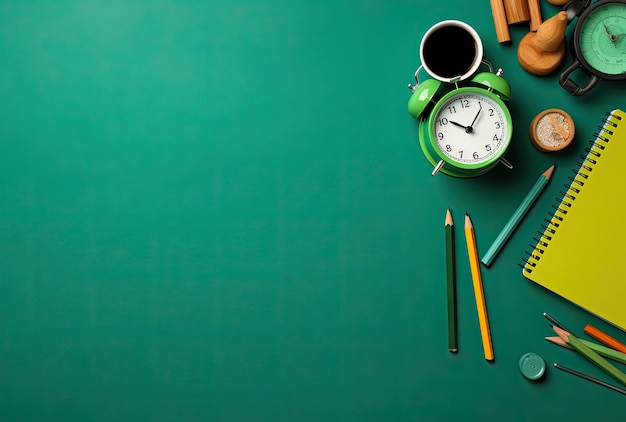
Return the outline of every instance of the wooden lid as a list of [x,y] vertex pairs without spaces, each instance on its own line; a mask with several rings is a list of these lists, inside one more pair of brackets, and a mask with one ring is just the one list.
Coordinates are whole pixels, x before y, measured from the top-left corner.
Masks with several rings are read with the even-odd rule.
[[575,134],[575,127],[574,122],[570,115],[561,109],[552,108],[541,112],[532,121],[529,128],[529,137],[533,145],[540,151],[548,152],[561,150],[569,145],[573,139]]

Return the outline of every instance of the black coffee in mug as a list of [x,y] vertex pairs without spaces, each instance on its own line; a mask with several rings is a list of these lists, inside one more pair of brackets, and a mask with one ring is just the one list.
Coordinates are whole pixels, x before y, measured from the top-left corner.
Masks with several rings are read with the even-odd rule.
[[431,33],[425,41],[423,48],[423,53],[424,59],[431,71],[442,77],[451,78],[462,75],[468,71],[472,66],[476,57],[476,48],[475,41],[471,34],[463,28],[456,26],[444,26]]
[[451,25],[447,25],[434,29],[423,41],[422,50],[423,62],[427,67],[430,72],[442,78],[455,78],[466,74],[475,64],[479,54],[477,51],[476,39],[470,32],[461,26]]

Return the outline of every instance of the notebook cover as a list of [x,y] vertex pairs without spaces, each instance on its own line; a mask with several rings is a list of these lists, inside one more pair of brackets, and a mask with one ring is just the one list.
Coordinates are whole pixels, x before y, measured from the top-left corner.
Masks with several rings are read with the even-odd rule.
[[615,110],[609,114],[581,166],[575,170],[576,174],[556,210],[542,236],[527,260],[522,271],[524,276],[618,327],[626,331],[626,278],[624,274],[626,266],[626,200],[622,185],[624,180],[623,173],[626,168],[626,114],[620,110]]

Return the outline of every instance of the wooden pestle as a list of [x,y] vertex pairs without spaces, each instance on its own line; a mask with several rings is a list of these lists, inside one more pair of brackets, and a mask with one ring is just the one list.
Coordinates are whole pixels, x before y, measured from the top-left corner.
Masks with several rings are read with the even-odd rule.
[[540,76],[547,75],[555,71],[562,62],[565,55],[565,34],[567,23],[567,13],[564,11],[559,11],[556,15],[542,23],[536,32],[530,32],[523,37],[519,44],[517,53],[518,61],[523,68],[530,73]]

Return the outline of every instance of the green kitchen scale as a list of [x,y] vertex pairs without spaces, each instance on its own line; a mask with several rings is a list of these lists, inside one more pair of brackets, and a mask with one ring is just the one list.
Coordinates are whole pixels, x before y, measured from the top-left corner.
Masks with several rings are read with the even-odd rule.
[[[626,80],[626,0],[600,0],[583,8],[574,29],[572,44],[574,62],[564,70],[559,79],[560,85],[570,93],[576,96],[581,96],[587,93],[601,80]],[[580,70],[590,77],[584,86],[580,86],[569,77],[575,70]]]

